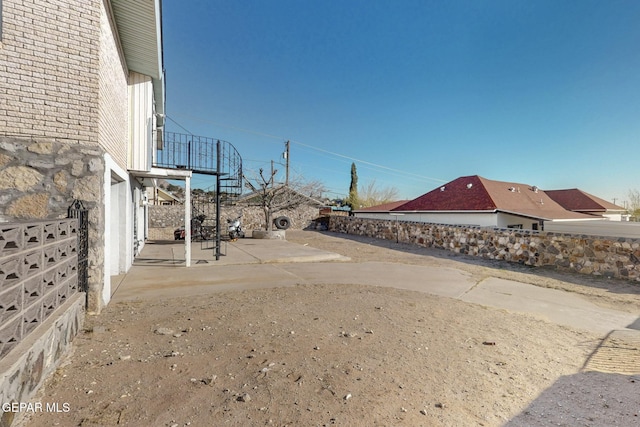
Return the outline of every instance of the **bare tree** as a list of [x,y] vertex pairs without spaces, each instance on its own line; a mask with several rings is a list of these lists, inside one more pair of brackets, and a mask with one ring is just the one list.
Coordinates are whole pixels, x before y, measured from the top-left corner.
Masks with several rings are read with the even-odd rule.
[[245,177],[245,186],[254,193],[254,200],[256,205],[261,206],[265,216],[265,230],[272,231],[274,218],[276,213],[289,209],[293,209],[310,201],[320,199],[324,190],[324,186],[318,181],[305,181],[300,178],[295,178],[290,180],[288,185],[275,182],[275,177],[277,170],[267,173],[261,168],[256,176],[249,178]]
[[635,218],[640,218],[640,191],[636,189],[632,189],[628,191],[629,203],[628,209],[631,215]]
[[360,187],[359,192],[358,190],[359,197],[358,199],[361,207],[367,207],[374,206],[398,200],[399,189],[392,187],[378,187],[375,179],[369,182],[364,186]]

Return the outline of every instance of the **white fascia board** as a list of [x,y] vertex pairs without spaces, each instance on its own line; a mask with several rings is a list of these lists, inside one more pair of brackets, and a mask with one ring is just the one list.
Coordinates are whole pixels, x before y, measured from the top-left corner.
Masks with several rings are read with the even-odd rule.
[[541,220],[546,221],[552,220],[554,219],[537,216],[529,215],[514,211],[500,210],[496,210],[496,212],[498,212],[512,215],[519,216],[525,218]]
[[[406,214],[476,214],[497,213],[499,210],[477,210],[473,211],[469,210],[454,210],[450,211],[444,210],[418,210],[406,211],[388,211],[390,212],[394,212]],[[382,212],[387,212],[386,210]]]
[[166,169],[162,168],[152,167],[150,171],[130,171],[131,174],[137,177],[148,178],[152,178],[173,179],[182,180],[192,177],[192,170],[170,169]]
[[555,219],[551,219],[545,221],[556,222],[575,222],[590,221],[611,222],[607,219],[602,217],[596,217],[592,218],[579,218]]

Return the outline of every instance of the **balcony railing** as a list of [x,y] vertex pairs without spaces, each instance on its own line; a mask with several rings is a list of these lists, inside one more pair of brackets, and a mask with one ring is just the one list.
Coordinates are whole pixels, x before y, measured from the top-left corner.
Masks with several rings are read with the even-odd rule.
[[239,195],[242,191],[242,159],[235,147],[229,142],[206,137],[168,132],[156,132],[154,136],[154,144],[155,150],[153,162],[153,166],[170,169],[183,169],[190,170],[195,173],[220,176],[220,193],[231,195]]

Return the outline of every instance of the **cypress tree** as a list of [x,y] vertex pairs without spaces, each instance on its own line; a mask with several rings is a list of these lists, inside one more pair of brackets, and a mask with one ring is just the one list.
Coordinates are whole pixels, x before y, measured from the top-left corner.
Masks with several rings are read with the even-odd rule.
[[347,205],[349,205],[352,210],[359,208],[358,199],[358,180],[356,167],[355,163],[352,163],[351,168],[351,180],[349,190],[349,195],[347,201]]

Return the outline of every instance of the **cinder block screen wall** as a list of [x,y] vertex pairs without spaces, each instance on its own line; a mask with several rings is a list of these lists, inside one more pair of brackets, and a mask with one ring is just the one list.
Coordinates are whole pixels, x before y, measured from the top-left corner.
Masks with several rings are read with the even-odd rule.
[[0,223],[0,359],[7,354],[69,298],[78,292],[77,218],[60,220],[18,223]]

